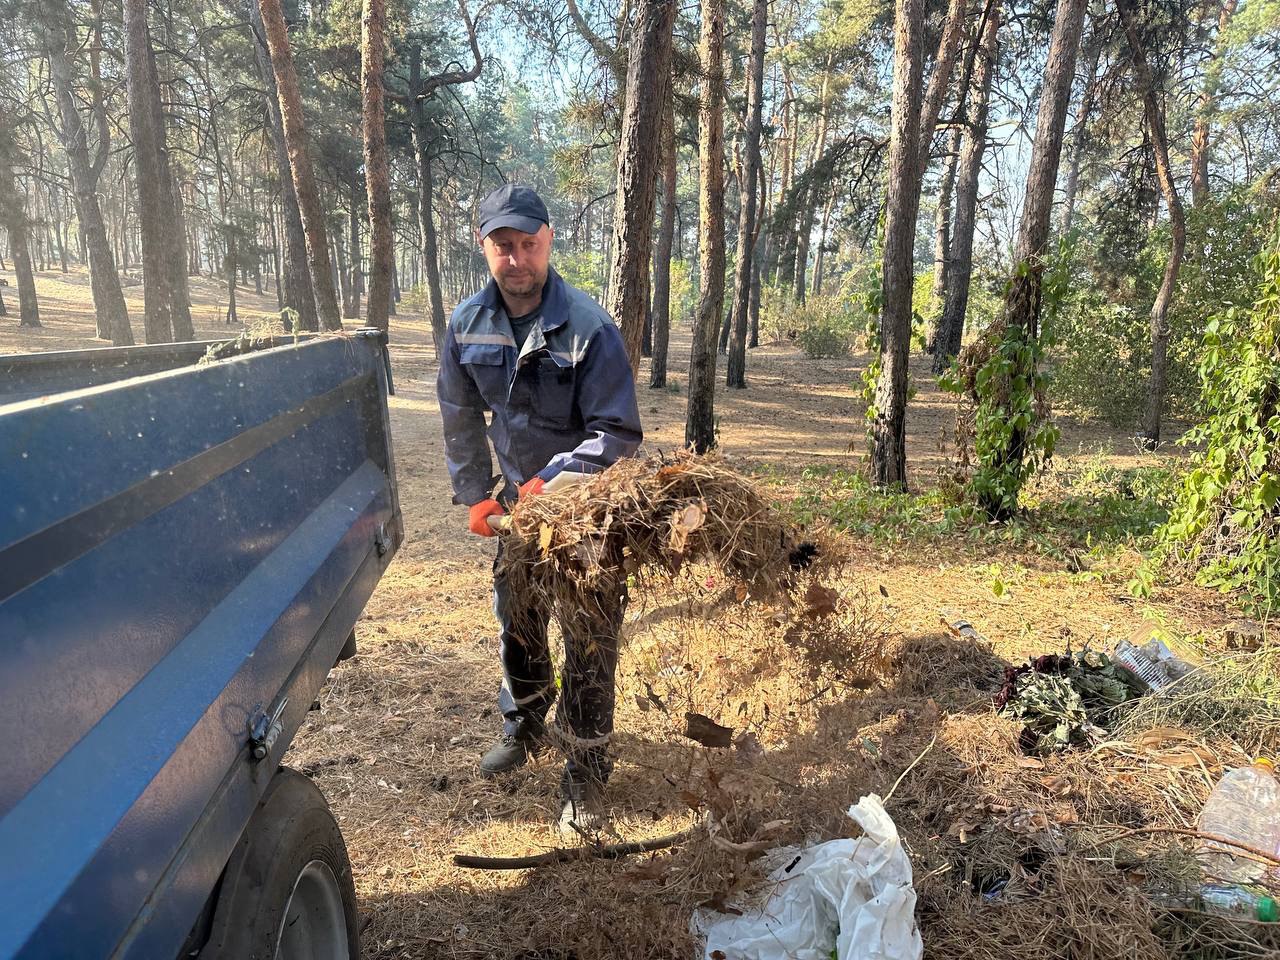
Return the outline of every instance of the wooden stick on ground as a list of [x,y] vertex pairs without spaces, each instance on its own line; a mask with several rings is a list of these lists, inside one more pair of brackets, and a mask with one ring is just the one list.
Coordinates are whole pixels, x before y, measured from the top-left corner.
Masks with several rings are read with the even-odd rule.
[[461,854],[455,854],[453,859],[456,866],[488,870],[509,870],[535,868],[559,863],[595,859],[611,859],[668,848],[690,839],[699,828],[700,824],[677,833],[641,841],[608,845],[587,845],[571,848],[557,848],[540,854],[517,857],[490,857]]

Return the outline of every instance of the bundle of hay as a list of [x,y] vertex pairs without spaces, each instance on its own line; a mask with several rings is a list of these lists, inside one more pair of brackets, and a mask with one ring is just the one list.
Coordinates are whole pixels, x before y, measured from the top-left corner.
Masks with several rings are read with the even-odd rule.
[[503,545],[501,564],[515,596],[532,603],[557,602],[562,616],[608,617],[600,598],[618,598],[630,577],[653,572],[673,576],[692,561],[709,561],[739,583],[740,596],[776,597],[791,584],[794,571],[809,565],[817,551],[763,499],[752,482],[710,459],[679,452],[672,456],[624,460],[565,491],[520,500],[513,511]]

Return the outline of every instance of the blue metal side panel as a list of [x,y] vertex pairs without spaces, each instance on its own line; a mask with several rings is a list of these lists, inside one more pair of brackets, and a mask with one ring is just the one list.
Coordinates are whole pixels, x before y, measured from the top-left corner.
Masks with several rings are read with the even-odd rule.
[[[398,521],[385,425],[385,392],[375,343],[323,338],[305,345],[0,408],[0,664],[0,728],[12,732],[0,749],[0,890],[0,957],[165,956],[181,943],[282,752],[387,561],[372,546],[380,526]],[[288,696],[284,735],[273,756],[255,768],[245,758],[247,724],[255,709]]]

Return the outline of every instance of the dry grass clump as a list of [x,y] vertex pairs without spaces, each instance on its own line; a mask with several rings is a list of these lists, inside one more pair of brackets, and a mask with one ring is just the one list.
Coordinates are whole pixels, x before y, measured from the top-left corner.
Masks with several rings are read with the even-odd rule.
[[669,457],[624,460],[563,492],[524,499],[515,506],[504,541],[502,561],[515,595],[556,601],[565,610],[596,612],[601,596],[616,597],[629,576],[658,572],[673,576],[692,560],[708,561],[739,583],[740,598],[775,596],[792,582],[793,571],[808,566],[818,551],[813,542],[802,542],[797,532],[770,507],[749,480],[708,459],[681,452]]

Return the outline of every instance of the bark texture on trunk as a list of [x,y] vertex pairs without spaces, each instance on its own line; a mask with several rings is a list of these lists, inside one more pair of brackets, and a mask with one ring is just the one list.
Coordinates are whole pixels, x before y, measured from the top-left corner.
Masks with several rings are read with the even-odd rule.
[[664,94],[662,100],[663,118],[661,140],[662,212],[654,256],[653,305],[652,314],[653,341],[650,371],[650,387],[656,389],[666,387],[670,323],[670,274],[676,210],[677,158],[674,131],[674,110],[671,82],[668,77],[663,85]]
[[724,304],[725,266],[723,107],[724,85],[723,60],[724,21],[723,0],[701,0],[702,18],[700,45],[702,80],[699,96],[699,304],[693,332],[685,442],[696,452],[705,453],[715,447],[714,392],[715,388],[716,340]]
[[634,376],[638,372],[648,303],[650,263],[657,173],[659,165],[663,106],[661,98],[644,94],[669,73],[676,0],[639,0],[631,36],[626,84],[628,95],[623,115],[617,160],[612,253],[606,308],[621,329]]
[[162,185],[165,170],[160,142],[164,137],[160,117],[156,115],[150,89],[150,52],[145,0],[124,0],[124,47],[130,130],[134,151],[134,164],[139,223],[141,237],[144,297],[144,333],[147,344],[174,340],[172,312],[173,294],[164,220],[172,211]]
[[972,274],[972,251],[975,228],[979,181],[986,141],[990,95],[998,47],[998,36],[1001,14],[1000,2],[991,3],[981,30],[981,40],[967,100],[967,124],[962,137],[955,190],[955,212],[950,243],[942,312],[938,321],[932,368],[935,373],[941,374],[960,350]]
[[1103,39],[1095,25],[1090,37],[1085,46],[1088,64],[1086,84],[1082,98],[1080,111],[1073,128],[1069,165],[1064,190],[1061,224],[1061,232],[1066,235],[1072,228],[1078,191],[1080,170],[1088,141],[1088,125],[1096,96],[1097,84],[1097,74]]
[[912,317],[913,251],[921,181],[920,148],[921,92],[923,65],[922,45],[924,0],[896,0],[895,11],[894,69],[891,134],[882,272],[880,332],[880,372],[875,391],[875,418],[873,424],[872,481],[881,488],[903,487],[906,483],[905,423],[907,392],[907,375]]
[[417,216],[421,248],[420,255],[428,289],[430,318],[434,349],[438,359],[443,345],[446,326],[439,261],[438,242],[434,223],[433,202],[434,187],[426,117],[421,100],[422,82],[422,49],[420,44],[412,44],[409,50],[411,135],[418,173]]
[[50,75],[59,112],[60,125],[59,132],[67,157],[80,225],[89,263],[91,290],[100,334],[105,333],[115,346],[128,346],[134,343],[128,315],[98,197],[99,168],[95,168],[89,153],[87,134],[74,96],[71,66],[67,54],[68,34],[60,30],[49,37],[48,52],[50,63]]
[[1040,290],[1048,244],[1053,201],[1062,150],[1066,117],[1079,49],[1084,17],[1088,0],[1062,0],[1058,7],[1046,66],[1026,187],[1024,205],[1015,252],[1015,263],[1027,265],[1029,269],[1016,272],[1006,300],[1006,321],[1034,335],[1038,333]]
[[12,117],[0,109],[0,222],[8,231],[10,252],[17,283],[19,306],[19,327],[41,327],[28,239],[28,220],[25,203],[25,195],[17,186],[13,168],[16,161],[17,148],[13,141]]
[[334,286],[323,212],[308,150],[303,109],[280,0],[258,0],[269,55],[275,77],[283,131],[305,236],[313,287],[316,296],[318,317],[326,330],[342,329]]
[[386,25],[385,0],[364,0],[362,26],[361,84],[362,92],[364,152],[370,228],[370,264],[366,324],[383,330],[388,328],[391,305],[391,287],[394,252],[391,216],[391,203],[386,142],[383,70]]
[[[1068,109],[1088,0],[1062,0],[1058,6],[1045,71],[1015,256],[1014,273],[1006,293],[1003,315],[1005,331],[1020,331],[1028,343],[1038,338],[1043,286],[1055,191]],[[1016,469],[1023,461],[1028,427],[1014,429],[1006,447],[995,455],[1004,466]],[[1011,514],[1010,498],[1005,493],[992,490],[981,495],[980,506],[994,519],[1005,520]],[[1011,374],[1030,385],[1037,373],[1033,363],[1029,369],[1017,369]]]
[[1191,141],[1191,189],[1193,206],[1198,209],[1207,202],[1211,193],[1209,182],[1209,153],[1212,122],[1217,111],[1218,89],[1221,81],[1222,61],[1222,51],[1225,43],[1227,30],[1237,8],[1238,0],[1223,0],[1218,15],[1215,45],[1205,69]]
[[[957,125],[948,139],[948,147],[941,179],[934,221],[934,270],[932,290],[932,298],[935,305],[944,302],[951,243],[951,222],[955,184],[963,129]],[[933,353],[936,348],[937,323],[935,324],[926,352]]]
[[746,388],[746,349],[748,333],[751,289],[756,244],[759,231],[757,193],[760,178],[763,95],[763,78],[768,7],[768,0],[754,0],[752,16],[752,37],[747,82],[746,123],[740,211],[738,229],[737,263],[732,308],[733,330],[727,365],[726,386],[733,388]]
[[284,134],[277,89],[257,0],[249,0],[246,4],[254,37],[254,47],[259,77],[263,87],[268,110],[267,127],[272,143],[277,175],[280,183],[281,214],[283,242],[282,292],[278,290],[281,306],[297,312],[299,329],[316,332],[319,328],[316,297],[307,258],[306,242]]
[[156,145],[159,154],[160,174],[158,186],[163,214],[160,223],[164,260],[169,279],[171,321],[174,341],[194,341],[194,331],[191,317],[187,273],[185,229],[182,200],[171,162],[166,138],[164,109],[155,54],[147,27],[146,57],[147,61],[147,80],[146,91],[158,138]]
[[920,123],[919,166],[922,175],[927,168],[933,137],[950,82],[951,75],[960,49],[960,42],[964,33],[966,13],[969,0],[950,0],[932,71],[921,109]]
[[1146,407],[1141,432],[1147,445],[1152,448],[1159,444],[1167,378],[1167,347],[1170,333],[1167,320],[1185,250],[1186,234],[1184,210],[1174,180],[1170,162],[1164,109],[1139,31],[1138,14],[1132,0],[1117,0],[1117,6],[1129,45],[1137,88],[1143,99],[1145,120],[1151,140],[1159,185],[1169,212],[1171,228],[1170,252],[1160,287],[1150,312],[1152,360]]

